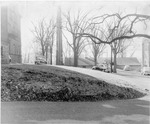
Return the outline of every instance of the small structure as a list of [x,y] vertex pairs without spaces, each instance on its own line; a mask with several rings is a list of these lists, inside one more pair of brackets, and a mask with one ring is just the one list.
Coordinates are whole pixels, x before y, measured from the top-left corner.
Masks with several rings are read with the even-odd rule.
[[131,70],[139,70],[141,67],[141,65],[136,57],[125,57],[123,58],[117,58],[117,68],[122,69],[126,66],[130,66]]
[[[136,57],[126,57],[122,58],[116,58],[117,66],[118,69],[124,69],[125,66],[129,66],[130,68],[130,70],[139,70],[141,68],[141,64],[140,63]],[[111,59],[109,58],[99,58],[98,60],[98,64],[104,64],[105,63],[109,65],[111,64]],[[113,64],[114,64],[113,60],[112,63]]]
[[146,40],[143,40],[142,47],[142,66],[145,67],[143,66],[147,67],[150,67],[150,43],[148,39],[144,39]]

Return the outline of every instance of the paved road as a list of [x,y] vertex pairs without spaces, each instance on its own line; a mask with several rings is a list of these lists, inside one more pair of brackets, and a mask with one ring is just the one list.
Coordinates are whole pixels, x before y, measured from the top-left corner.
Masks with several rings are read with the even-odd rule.
[[135,72],[125,71],[118,70],[118,73],[116,74],[112,74],[103,72],[96,70],[89,69],[83,68],[79,68],[63,66],[57,66],[59,67],[74,71],[89,75],[90,75],[101,80],[104,80],[110,83],[115,84],[121,86],[130,87],[141,90],[145,91],[145,89],[148,89],[150,92],[150,76],[144,76],[140,75],[140,73],[139,72]]
[[[150,106],[149,96],[139,99],[110,101],[100,102],[2,102],[1,105],[1,118],[2,124],[27,124],[25,123],[34,124],[88,124],[149,124],[150,120],[149,119],[150,114],[149,111],[150,111],[149,104]],[[118,83],[117,80],[112,80],[118,78],[120,79],[118,80],[124,83],[124,84],[128,82],[123,82],[122,79],[131,80],[132,83],[137,86],[137,85],[142,87],[143,88],[148,88],[149,90],[149,84],[146,80],[150,81],[148,77],[139,77],[139,75],[138,75],[133,78],[133,76],[128,76],[123,72],[119,72],[119,74],[109,74],[101,72],[97,72],[92,70],[82,69],[76,68],[76,69],[72,67],[72,70],[80,72],[94,76],[100,79],[106,79],[109,81],[111,80],[114,83]],[[142,81],[145,85],[144,85],[140,82]],[[111,79],[107,79],[108,77]],[[71,68],[67,68],[70,69],[71,71]],[[63,67],[66,68],[68,67]]]
[[145,76],[140,74],[140,72],[130,71],[126,71],[118,70],[118,74],[116,74],[124,77],[125,77],[131,82],[135,85],[139,87],[144,89],[148,89],[150,92],[150,76]]
[[24,124],[28,123],[33,124],[58,124],[56,123],[64,124],[68,123],[69,124],[79,124],[83,123],[96,124],[149,124],[149,103],[150,102],[141,100],[135,99],[137,100],[127,100],[123,101],[123,100],[99,102],[7,102],[3,102],[1,108],[2,114],[1,112],[2,118],[2,124]]

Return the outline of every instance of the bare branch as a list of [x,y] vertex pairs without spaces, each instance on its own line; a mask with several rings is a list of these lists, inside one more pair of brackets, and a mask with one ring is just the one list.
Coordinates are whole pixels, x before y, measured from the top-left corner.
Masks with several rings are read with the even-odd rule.
[[69,46],[73,49],[73,47],[69,42],[67,38],[64,34],[62,31],[62,33],[67,42]]

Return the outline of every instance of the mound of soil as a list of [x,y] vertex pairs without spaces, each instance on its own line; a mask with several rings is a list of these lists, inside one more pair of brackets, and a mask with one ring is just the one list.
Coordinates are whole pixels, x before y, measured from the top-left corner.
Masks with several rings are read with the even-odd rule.
[[78,73],[54,67],[44,67],[36,66],[34,67],[30,65],[22,65],[18,66],[2,66],[1,88],[1,100],[4,101],[92,101],[118,99],[131,99],[141,97],[146,95],[142,93],[131,88],[120,87],[115,85],[110,84],[92,77]]

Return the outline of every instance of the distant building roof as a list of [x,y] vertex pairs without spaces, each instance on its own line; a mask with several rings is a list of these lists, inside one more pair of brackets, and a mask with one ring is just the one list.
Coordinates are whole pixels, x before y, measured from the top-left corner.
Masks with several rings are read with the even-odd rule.
[[[123,58],[116,58],[117,64],[118,65],[140,65],[140,63],[136,57],[125,57]],[[99,58],[98,61],[99,64],[106,63],[104,62],[110,63],[111,61],[111,59],[109,58]],[[113,60],[112,61],[113,63]]]
[[[79,58],[78,61],[78,65],[81,66],[85,66],[94,65],[94,62],[91,61],[87,59],[81,58]],[[72,66],[74,65],[74,59],[72,58],[65,58],[65,65]]]
[[117,65],[140,65],[140,64],[137,58],[135,57],[126,57],[124,58],[117,58]]
[[[102,58],[98,58],[97,61],[98,64],[109,63],[110,63],[111,59],[106,57],[100,57]],[[93,63],[91,64],[94,64],[94,58],[85,57],[87,61],[88,60]]]
[[[140,64],[137,58],[135,57],[127,57],[123,58],[117,58],[117,59],[116,62],[117,60],[117,65],[140,65]],[[94,61],[93,58],[89,58],[85,57],[87,58],[79,58],[78,61],[78,65],[81,66],[89,66],[89,65],[93,66],[94,65]],[[72,58],[65,58],[65,65],[72,66],[74,65],[74,59]],[[110,63],[110,58],[102,58],[102,57],[98,59],[98,64],[102,64],[108,62],[106,63]]]
[[111,61],[111,59],[107,57],[101,57],[97,60],[99,64],[108,63],[112,62]]

